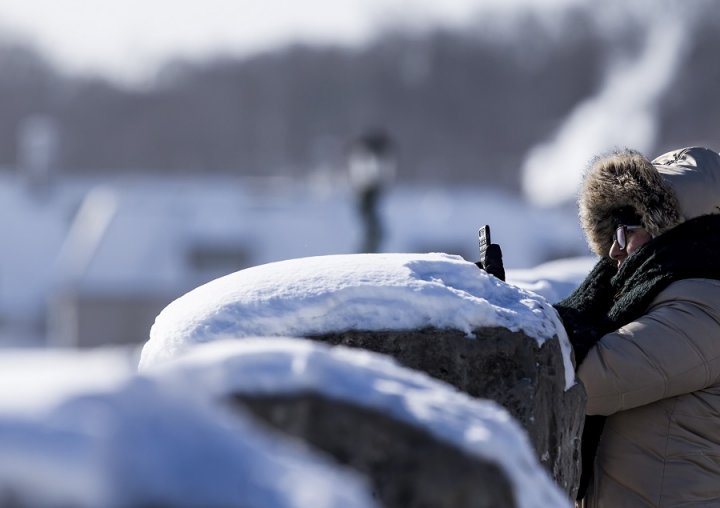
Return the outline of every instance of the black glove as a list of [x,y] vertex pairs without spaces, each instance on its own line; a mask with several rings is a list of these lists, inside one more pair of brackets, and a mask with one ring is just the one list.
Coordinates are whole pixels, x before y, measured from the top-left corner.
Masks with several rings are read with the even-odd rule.
[[481,260],[475,263],[479,268],[505,282],[505,272],[502,257],[502,250],[498,244],[489,244],[484,253],[481,253]]

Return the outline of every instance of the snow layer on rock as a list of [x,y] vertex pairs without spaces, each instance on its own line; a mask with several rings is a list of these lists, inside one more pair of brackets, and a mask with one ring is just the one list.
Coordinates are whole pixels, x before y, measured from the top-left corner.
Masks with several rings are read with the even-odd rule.
[[98,507],[161,506],[204,508],[236,506],[267,508],[342,507],[365,508],[375,506],[365,481],[297,445],[211,403],[141,377],[136,377],[115,390],[68,397],[57,407],[42,414],[0,415],[0,499],[9,494],[23,506],[94,508]]
[[510,479],[519,508],[570,507],[570,502],[536,459],[526,434],[504,408],[492,401],[472,398],[449,385],[424,374],[401,366],[389,357],[366,351],[339,346],[333,347],[306,339],[274,338],[251,338],[243,341],[227,340],[193,347],[180,358],[157,367],[149,374],[177,386],[188,386],[181,391],[203,393],[206,399],[224,398],[232,394],[279,394],[313,392],[373,409],[424,430],[470,454],[482,457],[500,466]]
[[189,345],[227,338],[254,336],[293,336],[298,337],[350,330],[403,330],[430,327],[461,330],[471,336],[473,330],[482,327],[503,327],[513,331],[522,331],[542,343],[556,336],[560,339],[566,367],[566,387],[574,384],[574,374],[567,337],[554,309],[541,296],[507,284],[489,275],[461,257],[438,253],[424,254],[365,254],[324,256],[296,259],[257,266],[222,277],[197,288],[174,301],[158,315],[142,352],[140,367],[145,368],[174,357]]

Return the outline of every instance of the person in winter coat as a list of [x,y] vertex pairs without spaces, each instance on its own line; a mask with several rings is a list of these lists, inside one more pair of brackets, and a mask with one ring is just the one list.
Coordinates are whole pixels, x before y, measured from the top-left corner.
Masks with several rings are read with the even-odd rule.
[[585,176],[579,199],[581,224],[591,249],[602,258],[571,296],[555,305],[573,346],[578,376],[587,390],[586,422],[582,438],[582,475],[578,495],[579,507],[720,507],[720,154],[705,148],[692,147],[670,152],[651,161],[630,149],[594,159]]
[[575,292],[556,306],[573,345],[580,378],[588,394],[586,429],[583,435],[583,479],[579,495],[589,507],[639,507],[720,506],[720,154],[704,148],[693,147],[670,152],[651,161],[630,150],[595,159],[585,177],[579,200],[581,224],[592,250],[603,258]]

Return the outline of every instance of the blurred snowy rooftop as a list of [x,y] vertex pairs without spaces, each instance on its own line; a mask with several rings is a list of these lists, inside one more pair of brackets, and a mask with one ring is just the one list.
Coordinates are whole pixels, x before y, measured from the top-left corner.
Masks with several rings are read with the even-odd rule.
[[[361,245],[362,230],[352,189],[328,177],[311,180],[212,178],[127,178],[110,181],[65,177],[39,192],[31,192],[19,178],[0,173],[0,233],[6,244],[0,252],[0,314],[6,325],[13,321],[31,321],[42,315],[53,294],[67,289],[92,293],[152,294],[170,300],[205,282],[240,269],[274,261],[318,255],[354,253]],[[534,208],[507,192],[486,188],[397,187],[389,189],[380,206],[385,235],[381,250],[385,252],[444,252],[475,260],[477,249],[477,228],[484,223],[492,224],[494,240],[502,245],[507,268],[529,268],[546,260],[587,254],[573,207],[552,209]]]

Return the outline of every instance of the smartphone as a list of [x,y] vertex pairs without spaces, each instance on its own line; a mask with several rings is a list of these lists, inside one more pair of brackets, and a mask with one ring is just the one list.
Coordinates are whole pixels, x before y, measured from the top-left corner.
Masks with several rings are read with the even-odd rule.
[[487,248],[491,243],[490,229],[489,225],[485,225],[480,228],[478,233],[479,237],[480,260],[484,262]]

